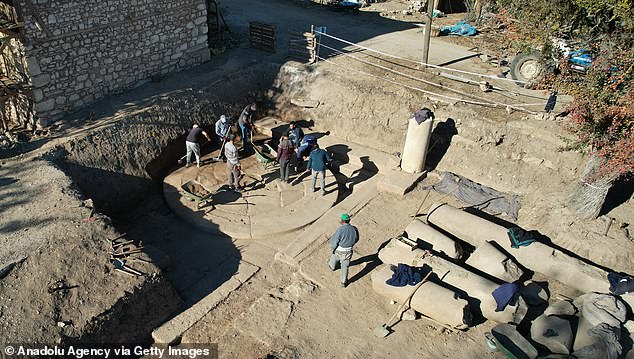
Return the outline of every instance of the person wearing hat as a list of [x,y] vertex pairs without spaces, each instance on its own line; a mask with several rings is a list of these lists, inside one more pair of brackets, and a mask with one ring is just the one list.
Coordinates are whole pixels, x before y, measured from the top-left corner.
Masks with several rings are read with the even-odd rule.
[[243,191],[243,190],[239,183],[241,177],[240,175],[241,167],[239,159],[238,151],[234,144],[235,135],[229,134],[227,138],[227,142],[225,146],[225,150],[224,152],[227,159],[228,183],[230,189],[234,190],[239,193]]
[[244,108],[240,115],[238,119],[238,126],[240,127],[242,139],[242,149],[246,152],[251,152],[251,143],[250,145],[252,128],[254,120],[254,114],[256,110],[256,106],[255,102],[254,102]]
[[280,143],[278,147],[276,159],[280,166],[280,180],[290,184],[289,178],[291,165],[291,159],[294,152],[294,147],[289,139],[289,135],[285,132],[282,136]]
[[195,156],[197,165],[199,168],[201,163],[200,146],[200,142],[203,135],[209,142],[211,140],[210,136],[196,124],[194,124],[188,135],[186,139],[186,167],[189,167],[191,163],[191,158],[192,152]]
[[341,225],[332,236],[330,240],[330,245],[332,252],[329,262],[329,267],[335,272],[337,263],[340,263],[341,269],[340,279],[342,288],[346,288],[348,277],[348,267],[349,267],[353,252],[353,246],[359,241],[359,233],[357,228],[349,223],[350,221],[350,217],[347,213],[341,214]]
[[222,143],[227,140],[226,139],[231,127],[231,123],[229,119],[224,115],[222,115],[219,120],[215,123],[215,131],[220,143]]

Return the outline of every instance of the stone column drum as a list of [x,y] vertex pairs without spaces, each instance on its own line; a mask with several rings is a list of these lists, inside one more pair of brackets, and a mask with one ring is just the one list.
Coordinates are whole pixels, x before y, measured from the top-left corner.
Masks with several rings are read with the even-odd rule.
[[409,120],[407,133],[401,163],[401,169],[407,172],[414,173],[418,173],[423,171],[427,154],[433,126],[433,117],[428,117],[426,120],[419,124],[414,117]]
[[507,234],[508,229],[472,214],[450,206],[445,203],[434,203],[428,212],[427,221],[432,224],[462,240],[477,247],[481,246],[487,240],[494,241],[524,267],[566,284],[582,292],[609,292],[609,283],[607,279],[607,272],[595,266],[586,263],[544,243],[534,242],[526,247],[512,248]]
[[[472,324],[472,315],[469,309],[469,305],[466,300],[461,298],[453,291],[432,282],[428,281],[421,285],[419,289],[415,292],[408,304],[416,311],[439,322],[458,329],[465,329]],[[402,303],[413,290],[414,286],[395,287],[387,284],[386,281],[393,276],[389,265],[385,265],[374,270],[371,277],[374,291],[388,298],[397,302]]]
[[415,218],[405,229],[408,238],[414,241],[421,240],[430,245],[432,250],[436,252],[441,252],[454,259],[459,259],[462,254],[462,249],[459,243],[448,237],[442,233],[423,222]]

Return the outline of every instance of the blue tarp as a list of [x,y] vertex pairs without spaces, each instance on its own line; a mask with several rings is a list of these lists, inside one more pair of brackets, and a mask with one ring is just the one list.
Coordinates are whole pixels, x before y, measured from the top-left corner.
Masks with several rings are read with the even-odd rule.
[[456,23],[456,25],[442,26],[440,34],[445,35],[453,35],[468,36],[472,36],[476,34],[478,30],[472,26],[463,21]]

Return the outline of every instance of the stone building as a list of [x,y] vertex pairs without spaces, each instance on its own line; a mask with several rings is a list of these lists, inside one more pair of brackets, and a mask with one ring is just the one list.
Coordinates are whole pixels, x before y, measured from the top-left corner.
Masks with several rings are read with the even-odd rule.
[[108,94],[119,92],[157,76],[202,63],[208,60],[210,55],[207,43],[207,0],[0,0],[13,6],[16,10],[21,31],[21,39],[38,122],[45,125],[68,111],[85,105]]

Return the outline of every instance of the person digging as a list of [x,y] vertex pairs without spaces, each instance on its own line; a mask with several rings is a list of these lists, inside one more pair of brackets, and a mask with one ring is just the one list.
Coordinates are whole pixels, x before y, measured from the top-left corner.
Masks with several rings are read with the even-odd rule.
[[332,250],[332,254],[328,263],[331,270],[335,272],[337,263],[340,263],[341,271],[340,275],[341,287],[344,288],[347,286],[348,274],[348,270],[353,253],[353,247],[359,240],[359,233],[357,228],[349,223],[350,221],[350,217],[347,213],[341,214],[341,225],[332,236],[330,240],[330,246]]
[[243,188],[239,184],[241,176],[240,172],[241,170],[241,166],[239,160],[238,149],[234,146],[235,135],[230,134],[227,138],[227,142],[225,146],[224,154],[227,159],[228,183],[230,189],[235,191],[239,193],[243,192]]
[[232,121],[224,115],[222,115],[219,120],[215,124],[215,132],[217,136],[219,142],[220,148],[220,152],[217,159],[223,157],[224,146],[227,141],[227,137],[231,131]]
[[211,141],[210,136],[196,124],[194,124],[188,135],[186,139],[186,167],[189,167],[191,163],[191,154],[193,153],[195,156],[197,164],[197,167],[200,167],[201,162],[200,147],[200,141],[203,136],[208,140],[206,141]]

